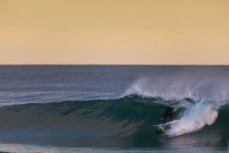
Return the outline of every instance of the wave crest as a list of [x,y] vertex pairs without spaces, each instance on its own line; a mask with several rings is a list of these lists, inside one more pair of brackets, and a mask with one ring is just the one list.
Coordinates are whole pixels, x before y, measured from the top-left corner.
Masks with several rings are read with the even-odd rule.
[[225,74],[223,75],[219,72],[207,72],[203,73],[196,71],[191,71],[187,72],[186,71],[178,73],[179,72],[167,74],[156,74],[146,77],[141,78],[136,81],[125,91],[124,96],[135,94],[140,95],[144,97],[161,97],[166,100],[173,100],[171,99],[177,100],[186,98],[190,98],[198,102],[202,100],[213,100],[217,102],[224,102],[229,100],[229,75]]

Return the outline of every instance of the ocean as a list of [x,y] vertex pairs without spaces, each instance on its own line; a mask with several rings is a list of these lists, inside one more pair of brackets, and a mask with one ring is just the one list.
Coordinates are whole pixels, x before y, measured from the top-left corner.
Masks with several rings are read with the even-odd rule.
[[[182,153],[191,152],[218,152],[229,152],[229,124],[228,120],[229,112],[229,66],[153,66],[149,65],[141,66],[135,65],[129,66],[121,65],[117,66],[109,65],[0,65],[0,152],[32,153],[43,152],[66,152],[95,153],[100,152],[121,153],[142,153],[155,152],[159,153],[176,152]],[[174,107],[173,118],[168,118],[167,123],[168,127],[162,131],[155,126],[161,123],[161,118],[167,106]]]

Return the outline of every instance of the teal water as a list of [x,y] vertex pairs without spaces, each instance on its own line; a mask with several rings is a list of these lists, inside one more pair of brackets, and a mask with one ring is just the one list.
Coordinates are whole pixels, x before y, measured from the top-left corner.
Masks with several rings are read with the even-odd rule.
[[[229,137],[229,124],[225,120],[229,114],[229,108],[227,105],[217,108],[207,101],[196,103],[190,99],[184,99],[172,102],[164,101],[160,98],[144,98],[137,96],[130,96],[112,100],[69,101],[57,103],[25,104],[6,106],[0,109],[0,136],[2,142],[32,144],[76,147],[90,147],[133,148],[175,148],[198,147],[227,148]],[[161,122],[160,118],[167,104],[175,108],[173,116],[173,120],[179,121],[175,124],[171,124],[171,127],[163,132],[159,131],[156,127],[152,126]]]

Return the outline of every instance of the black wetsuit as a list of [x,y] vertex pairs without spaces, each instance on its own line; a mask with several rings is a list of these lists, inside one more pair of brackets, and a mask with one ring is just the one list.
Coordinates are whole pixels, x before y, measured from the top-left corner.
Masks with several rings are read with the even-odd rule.
[[170,119],[172,116],[173,108],[172,108],[168,106],[167,107],[162,117],[164,124],[166,121],[166,119],[169,115]]

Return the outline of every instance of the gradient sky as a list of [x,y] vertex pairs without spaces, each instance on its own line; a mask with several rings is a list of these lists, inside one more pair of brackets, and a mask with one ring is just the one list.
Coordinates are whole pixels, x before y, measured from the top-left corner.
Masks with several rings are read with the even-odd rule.
[[229,64],[229,0],[0,0],[0,64],[212,64]]

